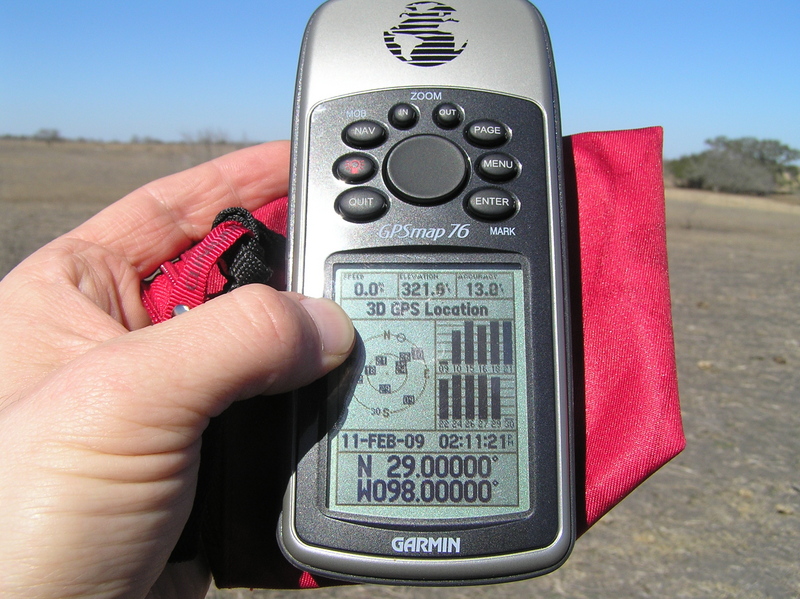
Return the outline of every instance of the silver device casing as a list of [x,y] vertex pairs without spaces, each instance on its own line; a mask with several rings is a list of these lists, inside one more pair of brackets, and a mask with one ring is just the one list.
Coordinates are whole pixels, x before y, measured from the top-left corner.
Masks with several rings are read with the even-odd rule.
[[313,14],[305,33],[299,62],[294,114],[290,194],[288,276],[289,289],[310,296],[322,296],[326,293],[325,262],[332,253],[353,247],[337,228],[322,229],[313,199],[307,196],[307,184],[315,168],[330,172],[330,164],[314,165],[309,162],[311,112],[323,102],[365,92],[404,89],[454,89],[486,91],[533,101],[544,114],[548,195],[551,273],[559,433],[557,438],[560,532],[550,547],[501,556],[438,559],[357,555],[308,544],[295,531],[296,480],[291,480],[285,496],[283,512],[278,534],[283,551],[300,567],[345,579],[412,584],[470,584],[523,578],[555,569],[566,559],[574,542],[574,474],[572,470],[570,375],[567,322],[564,313],[567,306],[563,191],[558,100],[549,36],[539,11],[526,0],[455,0],[447,4],[457,9],[461,36],[469,42],[462,55],[450,62],[433,68],[420,68],[401,62],[387,50],[382,33],[396,22],[410,0],[329,0]]
[[[321,296],[325,290],[319,266],[330,253],[343,247],[338,238],[306,240],[306,210],[308,203],[305,184],[311,167],[306,159],[311,111],[321,102],[362,92],[403,88],[460,88],[493,92],[531,100],[540,106],[545,116],[551,201],[559,202],[558,171],[560,127],[555,77],[549,38],[539,11],[526,0],[459,0],[449,4],[457,8],[462,33],[469,43],[462,57],[437,67],[419,68],[400,62],[385,47],[382,31],[395,22],[408,0],[329,0],[311,16],[304,38],[299,62],[293,122],[293,148],[290,190],[289,240],[290,246],[288,281],[291,289],[312,296]],[[559,241],[561,235],[554,222],[554,240]]]

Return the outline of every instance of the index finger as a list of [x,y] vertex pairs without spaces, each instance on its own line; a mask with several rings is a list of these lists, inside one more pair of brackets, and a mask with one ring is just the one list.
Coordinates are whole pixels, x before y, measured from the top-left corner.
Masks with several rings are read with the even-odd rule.
[[143,276],[148,275],[166,260],[171,259],[206,235],[217,212],[230,207],[242,207],[252,210],[287,194],[289,171],[289,142],[272,142],[237,151],[179,173],[165,177],[142,187],[110,206],[71,232],[69,236],[102,246],[121,255]]

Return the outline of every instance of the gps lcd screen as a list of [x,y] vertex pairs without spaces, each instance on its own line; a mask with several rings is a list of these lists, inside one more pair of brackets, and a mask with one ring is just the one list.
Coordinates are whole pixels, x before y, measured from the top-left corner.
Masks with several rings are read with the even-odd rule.
[[329,509],[337,512],[387,518],[441,519],[498,516],[527,511],[530,507],[528,400],[526,361],[524,272],[519,264],[449,265],[442,267],[418,264],[378,265],[347,264],[334,267],[334,296],[352,319],[364,344],[365,360],[352,392],[340,398],[338,404],[329,406],[329,421],[334,423],[329,435],[327,492]]

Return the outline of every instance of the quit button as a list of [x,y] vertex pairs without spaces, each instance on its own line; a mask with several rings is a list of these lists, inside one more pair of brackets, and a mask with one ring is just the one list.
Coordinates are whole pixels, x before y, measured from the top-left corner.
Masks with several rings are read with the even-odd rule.
[[335,207],[338,213],[346,220],[353,222],[369,222],[378,219],[385,213],[388,208],[388,201],[384,195],[376,189],[365,187],[360,187],[343,192],[337,199],[335,203]]

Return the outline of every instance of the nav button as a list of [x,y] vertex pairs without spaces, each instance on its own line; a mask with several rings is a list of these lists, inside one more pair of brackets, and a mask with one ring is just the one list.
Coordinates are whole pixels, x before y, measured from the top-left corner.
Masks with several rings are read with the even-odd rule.
[[512,194],[501,189],[495,188],[485,188],[477,191],[468,196],[466,203],[466,209],[473,216],[480,219],[494,221],[503,220],[509,218],[515,214],[518,206],[517,201]]
[[388,201],[384,195],[376,189],[365,187],[360,187],[343,192],[337,199],[335,203],[335,207],[338,213],[346,220],[353,222],[368,222],[373,221],[379,218],[385,213],[388,208]]
[[370,149],[375,148],[383,144],[387,137],[387,131],[381,124],[374,121],[362,120],[353,123],[346,127],[342,134],[342,138],[348,146],[361,149]]

